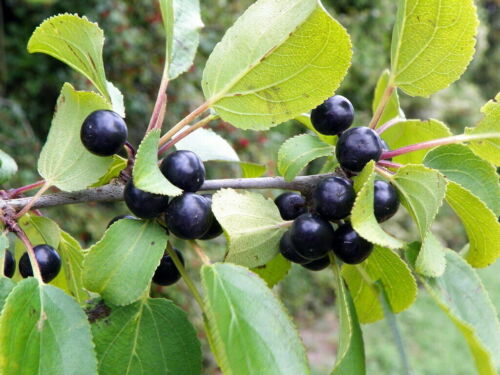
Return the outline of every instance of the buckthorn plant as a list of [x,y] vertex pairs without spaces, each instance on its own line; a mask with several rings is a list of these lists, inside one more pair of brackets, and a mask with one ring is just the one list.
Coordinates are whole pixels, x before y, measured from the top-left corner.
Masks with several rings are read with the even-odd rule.
[[[500,255],[500,190],[497,172],[500,161],[500,93],[482,106],[480,120],[456,135],[440,120],[407,118],[399,98],[430,97],[458,80],[473,60],[480,21],[473,0],[400,0],[394,18],[390,62],[374,88],[372,120],[362,122],[349,98],[339,95],[355,51],[347,29],[316,0],[257,0],[234,23],[211,52],[199,83],[206,100],[169,128],[167,85],[189,71],[195,57],[202,25],[199,0],[159,0],[166,43],[163,73],[149,122],[129,122],[119,82],[108,82],[103,56],[104,32],[84,15],[61,14],[48,18],[34,30],[26,46],[33,60],[55,58],[80,74],[94,89],[82,91],[76,82],[63,84],[46,141],[38,157],[37,169],[40,179],[29,185],[0,190],[0,258],[4,265],[0,281],[0,374],[92,375],[153,374],[192,375],[204,373],[202,358],[212,356],[224,375],[308,375],[312,368],[298,330],[273,288],[285,278],[293,265],[306,274],[319,272],[328,278],[340,322],[329,333],[338,340],[331,354],[330,375],[362,375],[367,373],[363,332],[367,324],[387,319],[387,344],[396,346],[403,374],[413,374],[411,360],[396,317],[415,303],[418,293],[426,293],[463,334],[479,375],[496,375],[500,361],[500,327],[498,315],[476,270],[494,264]],[[112,219],[98,241],[86,248],[51,218],[51,207],[123,200],[129,210]],[[265,139],[269,128],[289,126],[291,120],[303,126],[303,133],[284,141],[273,161],[276,172],[243,160],[216,130],[226,128],[264,132],[255,139]],[[470,242],[462,249],[445,248],[433,226],[442,205],[450,206],[462,224]],[[157,292],[177,287],[199,306],[189,316],[198,316],[197,330],[184,310]],[[230,163],[242,169],[241,175],[216,180],[206,171],[207,163]],[[393,226],[394,214],[412,219],[417,230],[415,238],[398,238]],[[0,183],[6,183],[17,171],[16,161],[2,151],[0,155]],[[207,240],[223,248],[222,257],[205,250]],[[300,173],[313,161],[322,168],[318,174]],[[131,128],[145,133],[140,142],[128,141]]]

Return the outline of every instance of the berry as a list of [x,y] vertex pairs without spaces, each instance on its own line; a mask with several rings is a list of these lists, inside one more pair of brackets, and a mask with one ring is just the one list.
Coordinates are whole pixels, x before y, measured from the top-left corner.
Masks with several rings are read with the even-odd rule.
[[347,264],[358,264],[365,260],[369,256],[373,249],[373,245],[361,237],[352,227],[350,223],[343,224],[335,231],[333,243],[333,250],[337,257]]
[[286,231],[281,238],[279,246],[280,251],[284,258],[294,263],[303,264],[310,262],[309,260],[304,258],[300,255],[298,253],[291,240],[290,231]]
[[4,275],[9,278],[12,278],[15,272],[15,260],[12,253],[8,250],[6,250],[4,254]]
[[137,218],[135,216],[129,215],[119,215],[115,217],[108,223],[107,228],[108,228],[113,224],[118,221],[122,219],[132,219],[136,220]]
[[338,135],[347,129],[352,125],[354,118],[354,109],[350,101],[346,98],[340,95],[336,95],[331,97],[311,111],[311,121],[315,129],[320,133],[326,135]]
[[[61,260],[60,256],[52,246],[45,244],[38,245],[33,248],[36,260],[39,266],[41,275],[44,282],[47,283],[53,280],[58,274],[61,268]],[[28,253],[24,253],[21,257],[19,263],[19,270],[23,278],[33,276],[33,270]]]
[[382,152],[382,144],[380,138],[376,132],[369,128],[365,127],[357,127],[348,130],[340,136],[336,146],[336,157],[340,164],[343,168],[353,172],[360,172],[370,160],[378,161]]
[[307,212],[306,202],[305,198],[301,195],[297,193],[290,192],[286,192],[279,195],[274,201],[280,213],[281,217],[285,220],[293,220],[302,214]]
[[355,200],[356,196],[354,189],[350,180],[339,177],[329,177],[319,183],[313,193],[313,202],[315,210],[324,218],[328,220],[339,220],[349,216]]
[[150,219],[156,217],[167,209],[168,205],[168,197],[166,196],[147,192],[139,189],[134,186],[131,179],[126,185],[124,191],[124,200],[131,212],[136,216],[143,219]]
[[385,181],[377,180],[374,184],[374,213],[376,218],[378,222],[382,222],[387,220],[391,218],[397,211],[399,207],[399,199],[398,194],[396,190],[392,185]]
[[299,255],[309,260],[316,260],[326,255],[331,248],[331,244],[333,239],[334,231],[330,223],[319,216],[315,214],[301,214],[294,222],[291,227],[290,232],[291,240]]
[[301,265],[305,268],[314,271],[320,271],[326,268],[330,265],[330,259],[328,256],[324,256],[326,257],[323,257],[308,263]]
[[[170,255],[166,254],[162,257],[159,265],[156,270],[153,276],[153,282],[159,285],[166,286],[172,285],[178,281],[181,277],[181,275]],[[174,250],[183,266],[185,264],[184,259],[182,254],[179,250],[174,248]]]
[[111,156],[119,152],[125,143],[127,139],[128,132],[126,123],[117,113],[107,110],[99,110],[91,113],[84,121],[80,131],[81,140],[86,149],[92,153],[101,156]]
[[183,195],[173,198],[168,207],[165,216],[166,223],[169,230],[178,237],[184,239],[195,239],[200,238],[207,233],[214,219],[213,214],[211,210],[210,203],[206,198],[200,195],[192,193],[184,193]]
[[[214,216],[211,226],[205,234],[198,239],[203,240],[209,240],[217,237],[224,232],[220,224]],[[208,194],[203,194],[202,196],[206,198],[209,202],[211,208],[212,202],[212,195]]]
[[199,157],[193,152],[185,150],[179,150],[168,155],[161,163],[160,169],[164,176],[174,185],[188,192],[196,192],[201,187],[205,180],[205,169],[203,164]]

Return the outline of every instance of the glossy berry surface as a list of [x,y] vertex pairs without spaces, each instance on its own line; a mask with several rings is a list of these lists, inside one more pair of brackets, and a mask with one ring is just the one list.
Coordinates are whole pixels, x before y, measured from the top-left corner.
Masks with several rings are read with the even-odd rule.
[[[166,286],[172,285],[178,281],[182,277],[174,262],[170,255],[165,254],[162,258],[159,265],[156,270],[153,276],[153,282],[159,285]],[[183,266],[185,264],[184,259],[182,254],[179,250],[174,248],[174,250]]]
[[132,213],[139,218],[148,219],[156,217],[167,209],[168,203],[168,196],[150,193],[139,189],[134,186],[131,179],[126,185],[124,191],[124,200],[127,206]]
[[185,150],[179,150],[168,155],[161,163],[160,169],[164,176],[174,185],[187,192],[196,192],[201,187],[205,180],[205,169],[203,164],[199,157],[193,152]]
[[122,219],[132,219],[136,220],[137,218],[135,216],[129,215],[119,215],[115,217],[108,223],[107,228],[108,228],[113,224],[118,221]]
[[4,275],[9,278],[12,278],[15,272],[15,265],[16,265],[14,256],[13,255],[9,250],[6,250],[4,254]]
[[311,261],[325,256],[331,248],[334,232],[333,228],[330,223],[322,218],[317,214],[301,214],[293,223],[290,229],[290,238],[299,255]]
[[320,271],[326,268],[330,265],[330,259],[328,255],[321,258],[308,263],[301,265],[305,268],[314,271]]
[[382,222],[387,220],[394,216],[398,209],[400,203],[398,194],[396,190],[392,185],[385,181],[377,180],[374,184],[374,213],[376,218],[378,222]]
[[339,177],[329,177],[319,183],[313,193],[313,204],[316,211],[318,213],[324,218],[328,220],[339,220],[349,216],[355,200],[356,196],[353,186],[350,180]]
[[[47,283],[53,280],[58,274],[61,268],[61,258],[55,249],[49,245],[45,244],[38,245],[33,248],[43,281]],[[19,263],[19,270],[23,278],[33,276],[33,272],[28,253],[24,253],[21,257]]]
[[171,233],[182,239],[195,239],[200,238],[207,233],[214,219],[210,203],[206,198],[200,195],[192,193],[184,193],[183,195],[173,198],[169,205],[165,215],[165,219],[167,226]]
[[326,135],[338,135],[347,129],[352,125],[354,118],[354,109],[350,101],[346,98],[340,95],[336,95],[331,97],[311,111],[311,121],[315,129],[320,133]]
[[286,192],[279,195],[274,201],[280,213],[281,217],[285,220],[293,220],[302,214],[307,212],[306,202],[305,198],[301,195],[297,193],[291,192]]
[[340,164],[343,168],[353,172],[360,172],[370,160],[378,161],[382,152],[382,145],[381,140],[377,133],[371,129],[366,127],[356,127],[348,130],[340,136],[336,146],[336,157]]
[[110,156],[119,152],[127,140],[128,132],[127,127],[123,119],[117,113],[107,110],[99,110],[90,114],[84,121],[82,125],[80,134],[81,140],[86,149],[92,153],[101,156]]
[[361,237],[359,235],[352,227],[350,223],[343,224],[335,232],[333,243],[333,250],[336,256],[344,262],[348,264],[358,264],[365,260],[369,256],[373,249],[373,245]]
[[[205,234],[198,239],[203,240],[209,240],[217,237],[223,233],[223,230],[220,224],[214,216],[211,226]],[[202,196],[206,199],[207,199],[211,208],[212,202],[212,195],[208,194],[203,194]]]
[[290,237],[290,231],[286,231],[283,235],[280,241],[279,246],[279,250],[283,257],[291,262],[300,264],[304,264],[310,262],[310,260],[304,258],[298,254],[296,249],[293,244]]

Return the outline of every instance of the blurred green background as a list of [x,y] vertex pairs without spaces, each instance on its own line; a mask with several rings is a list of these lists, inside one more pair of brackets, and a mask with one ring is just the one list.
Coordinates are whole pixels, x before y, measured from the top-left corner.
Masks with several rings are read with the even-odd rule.
[[[49,16],[64,12],[77,13],[99,23],[106,36],[104,55],[107,77],[124,93],[131,143],[137,146],[149,120],[162,70],[164,41],[159,8],[154,0],[81,1],[61,0],[0,0],[0,147],[18,161],[20,172],[6,187],[20,186],[37,180],[36,160],[49,128],[56,100],[63,83],[68,80],[80,89],[91,88],[87,81],[61,63],[45,55],[28,55],[26,45],[34,28]],[[414,99],[401,94],[403,108],[409,118],[437,118],[449,124],[456,133],[480,119],[480,107],[500,90],[500,0],[477,0],[481,21],[476,58],[462,79],[430,99]],[[389,50],[396,5],[394,0],[324,0],[325,7],[348,29],[354,44],[353,64],[339,92],[352,100],[356,110],[356,124],[363,125],[369,121],[373,89],[380,72],[389,65]],[[331,367],[335,357],[337,324],[329,271],[312,274],[296,267],[277,289],[297,321],[317,374],[326,374]],[[401,315],[401,322],[412,360],[416,374],[445,374],[468,375],[474,373],[471,357],[463,339],[423,291],[414,307]],[[201,0],[202,17],[206,27],[202,30],[199,52],[191,70],[169,85],[168,94],[169,99],[166,127],[172,125],[203,101],[200,85],[204,64],[211,51],[224,32],[253,1],[247,0]],[[305,130],[299,124],[289,122],[264,133],[238,130],[225,123],[215,124],[216,130],[233,144],[243,160],[267,164],[269,176],[275,174],[276,151],[284,140]],[[91,204],[51,209],[44,212],[87,246],[102,235],[107,222],[115,215],[126,211],[122,204]],[[397,355],[385,321],[365,327],[369,374],[401,374]],[[448,207],[444,207],[433,229],[449,247],[458,250],[467,242],[458,220]],[[178,287],[155,291],[176,300],[200,323],[198,314],[184,285],[180,283]],[[404,211],[389,223],[391,231],[406,239],[415,239],[415,230]],[[499,264],[480,272],[498,308],[500,286],[494,275],[500,268]],[[239,172],[234,169],[209,163],[207,170],[210,177],[233,177]],[[223,239],[201,245],[216,259],[223,252]],[[216,373],[211,357],[207,355],[206,374]],[[200,264],[188,253],[192,270]],[[264,192],[270,196],[277,192]]]

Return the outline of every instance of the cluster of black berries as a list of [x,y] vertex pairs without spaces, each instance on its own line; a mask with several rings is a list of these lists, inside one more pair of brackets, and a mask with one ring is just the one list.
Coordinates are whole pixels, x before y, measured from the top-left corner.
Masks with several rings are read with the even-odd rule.
[[336,156],[338,161],[343,169],[349,172],[360,172],[369,161],[373,160],[378,161],[383,151],[388,151],[389,149],[387,145],[374,130],[367,127],[356,127],[349,129],[353,122],[354,118],[354,108],[348,99],[339,95],[335,95],[327,100],[316,108],[311,113],[311,121],[314,127],[319,133],[327,135],[338,135],[339,137],[336,147]]
[[[107,227],[122,218],[137,219],[157,219],[166,225],[167,230],[182,239],[197,239],[206,240],[215,238],[222,233],[222,228],[213,215],[211,208],[212,200],[210,195],[200,195],[196,193],[205,181],[205,169],[203,163],[196,154],[190,151],[181,150],[171,153],[161,163],[160,169],[164,176],[174,185],[183,190],[183,194],[170,200],[167,196],[147,192],[136,188],[131,179],[126,185],[124,191],[124,200],[130,210],[135,216],[125,215],[114,218]],[[91,152],[100,156],[110,156],[120,151],[127,139],[127,126],[121,117],[112,111],[104,110],[99,110],[90,114],[85,120],[81,129],[81,140],[84,146]],[[180,278],[180,274],[169,255],[165,254],[153,278],[154,282],[161,285],[169,285],[174,283]],[[175,249],[182,263],[184,263],[182,253]]]
[[[47,283],[51,281],[59,274],[61,267],[61,259],[59,253],[51,246],[46,244],[42,244],[34,247],[33,249],[40,271],[43,281]],[[28,254],[26,251],[21,257],[19,263],[19,269],[21,276],[25,278],[28,277],[33,276],[33,271]],[[12,253],[6,249],[4,257],[4,275],[9,278],[13,277],[15,270],[15,260]]]
[[[348,179],[340,177],[329,177],[320,182],[313,191],[309,209],[305,198],[299,194],[287,192],[277,197],[275,201],[283,220],[294,220],[292,226],[282,237],[280,243],[280,252],[286,259],[312,270],[320,270],[326,268],[330,263],[329,253],[332,249],[335,255],[344,262],[350,264],[358,264],[365,260],[371,253],[373,245],[361,237],[352,227],[348,221],[342,222],[350,215],[356,196],[352,182]],[[324,135],[340,135],[336,148],[336,156],[343,169],[351,173],[360,172],[370,160],[378,161],[383,149],[387,148],[376,132],[366,127],[349,128],[354,120],[354,110],[352,105],[346,98],[337,95],[330,98],[311,112],[311,120],[316,130]],[[383,222],[395,214],[399,206],[399,198],[393,186],[384,181],[376,181],[374,187],[374,213],[377,220]],[[338,226],[335,230],[330,222],[336,222]]]

